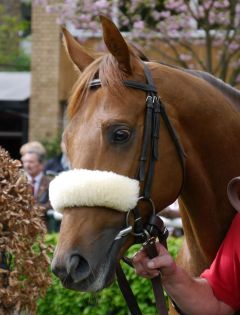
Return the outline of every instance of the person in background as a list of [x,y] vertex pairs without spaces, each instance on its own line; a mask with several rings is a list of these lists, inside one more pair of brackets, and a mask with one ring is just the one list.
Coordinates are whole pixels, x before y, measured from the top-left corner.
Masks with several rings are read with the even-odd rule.
[[54,176],[60,173],[60,172],[69,170],[69,162],[66,155],[66,148],[64,143],[62,139],[60,146],[61,148],[61,154],[47,161],[47,162],[45,166],[44,171],[47,175]]
[[32,151],[36,152],[42,155],[42,156],[46,156],[46,150],[44,146],[38,141],[31,141],[22,145],[20,149],[20,155],[22,156],[27,153],[27,152]]
[[47,222],[47,211],[51,208],[49,200],[49,194],[48,192],[49,184],[52,178],[45,175],[43,171],[44,169],[44,160],[45,156],[38,151],[34,151],[32,146],[29,151],[24,151],[22,158],[23,168],[26,175],[28,179],[28,181],[31,186],[33,195],[36,202],[44,208],[44,217]]

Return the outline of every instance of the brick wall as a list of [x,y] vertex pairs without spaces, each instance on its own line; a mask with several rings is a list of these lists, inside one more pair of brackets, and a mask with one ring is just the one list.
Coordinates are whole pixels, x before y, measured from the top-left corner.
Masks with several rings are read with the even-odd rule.
[[29,140],[41,140],[56,135],[61,127],[61,123],[59,99],[59,75],[60,53],[60,29],[56,22],[56,15],[47,13],[46,13],[43,7],[37,6],[33,6],[32,13],[32,65],[31,69],[32,73],[32,92],[30,104],[29,133]]

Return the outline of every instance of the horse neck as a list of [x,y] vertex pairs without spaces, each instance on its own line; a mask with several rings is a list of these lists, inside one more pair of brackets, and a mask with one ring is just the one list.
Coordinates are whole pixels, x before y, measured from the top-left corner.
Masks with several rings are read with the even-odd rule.
[[185,250],[183,246],[182,264],[186,264],[186,259],[192,262],[188,267],[192,273],[197,274],[211,262],[215,255],[218,248],[224,237],[232,219],[234,212],[227,199],[226,189],[228,181],[233,177],[239,175],[240,165],[240,147],[238,144],[238,136],[240,133],[240,119],[239,115],[222,95],[219,91],[202,80],[172,69],[174,73],[171,78],[173,88],[163,96],[170,105],[172,98],[178,118],[181,123],[181,129],[176,124],[176,129],[180,137],[187,156],[186,161],[186,176],[184,185],[184,189],[181,195],[183,225],[186,238]]

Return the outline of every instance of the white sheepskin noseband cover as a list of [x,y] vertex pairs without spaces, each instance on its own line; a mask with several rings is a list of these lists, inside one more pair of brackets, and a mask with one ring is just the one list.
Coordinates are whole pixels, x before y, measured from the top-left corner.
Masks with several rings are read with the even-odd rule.
[[137,180],[111,172],[94,170],[96,171],[84,169],[75,169],[60,173],[50,184],[49,189],[50,202],[53,208],[57,211],[62,212],[64,208],[71,207],[88,206],[86,207],[101,206],[126,212],[135,207],[138,201],[140,188]]

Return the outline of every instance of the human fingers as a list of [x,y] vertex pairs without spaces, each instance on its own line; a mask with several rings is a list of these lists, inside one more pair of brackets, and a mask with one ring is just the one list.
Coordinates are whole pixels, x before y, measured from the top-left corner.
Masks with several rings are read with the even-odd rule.
[[145,278],[152,278],[158,276],[160,272],[158,271],[160,270],[148,268],[147,265],[149,261],[149,259],[145,259],[145,260],[135,266],[136,275],[137,274]]
[[132,260],[133,265],[137,274],[143,277],[148,278],[152,278],[157,276],[158,274],[159,276],[159,270],[154,270],[151,268],[149,268],[147,267],[150,260],[150,258],[148,258],[144,250],[140,250],[140,251],[136,253]]
[[[141,249],[133,256],[132,261],[134,265],[139,263],[140,262],[141,262],[146,258],[148,257],[146,252],[143,248]],[[166,253],[167,251],[163,245],[158,242],[155,243],[157,251],[159,255],[163,253]]]
[[163,276],[167,276],[173,274],[176,269],[176,263],[168,252],[165,252],[160,255],[146,262],[147,266],[147,269],[154,270],[160,270],[162,275]]
[[142,249],[141,249],[137,252],[136,252],[132,259],[133,264],[135,265],[141,263],[139,262],[143,262],[141,261],[147,257],[147,256],[144,250]]

